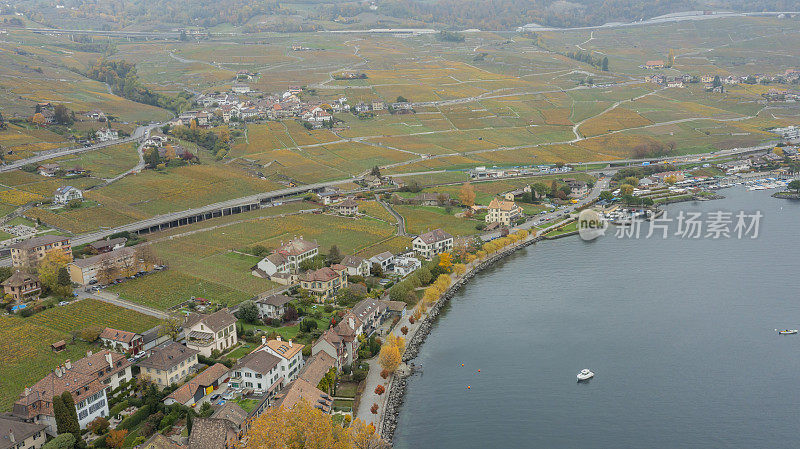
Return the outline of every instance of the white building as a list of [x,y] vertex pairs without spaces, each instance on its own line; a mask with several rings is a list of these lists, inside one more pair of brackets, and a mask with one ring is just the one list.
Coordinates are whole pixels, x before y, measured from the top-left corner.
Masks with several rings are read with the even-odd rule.
[[204,315],[193,313],[188,316],[184,326],[184,330],[187,337],[186,346],[191,349],[195,349],[205,356],[209,358],[214,350],[222,352],[236,345],[238,340],[235,325],[237,318],[226,309],[222,309],[210,315]]
[[78,189],[72,186],[63,186],[58,188],[55,192],[54,197],[54,203],[60,205],[66,205],[71,201],[77,199],[81,199],[83,198],[81,190]]
[[259,310],[259,314],[261,318],[279,319],[283,316],[286,310],[286,306],[293,298],[280,294],[276,294],[257,299],[255,303]]
[[342,258],[341,264],[346,268],[347,274],[349,276],[368,276],[370,273],[371,262],[368,260],[357,256],[349,255]]
[[416,258],[407,256],[396,256],[394,260],[394,273],[401,277],[405,277],[421,267],[421,261]]
[[95,134],[96,138],[101,142],[105,142],[114,140],[118,140],[119,138],[118,132],[116,130],[112,130],[108,128],[99,130]]
[[276,340],[265,341],[267,337],[262,337],[262,346],[257,350],[262,350],[279,358],[279,373],[284,379],[285,384],[290,382],[296,378],[304,363],[302,352],[304,345],[295,343],[291,339],[287,342],[282,340],[279,335]]
[[369,259],[370,265],[379,265],[383,271],[388,270],[390,266],[394,263],[394,255],[387,251],[385,251],[374,256]]
[[436,229],[417,236],[412,242],[413,248],[414,251],[426,259],[430,259],[438,254],[450,251],[453,247],[453,236],[446,232],[440,229]]
[[495,197],[490,203],[487,210],[487,214],[485,218],[486,223],[499,223],[509,227],[510,225],[521,216],[521,209],[512,201],[499,200]]
[[260,348],[238,360],[232,369],[229,383],[232,388],[252,389],[257,393],[261,394],[280,390],[285,383],[285,371],[281,371],[283,359],[261,348]]

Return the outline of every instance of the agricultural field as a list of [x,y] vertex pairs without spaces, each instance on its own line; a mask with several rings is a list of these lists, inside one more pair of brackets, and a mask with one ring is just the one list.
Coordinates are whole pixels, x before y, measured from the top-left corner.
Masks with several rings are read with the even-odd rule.
[[445,208],[439,207],[423,206],[397,205],[392,207],[406,219],[406,231],[414,234],[418,234],[440,228],[455,236],[466,236],[474,234],[478,232],[476,226],[482,222],[477,220],[455,217],[454,214],[461,209],[455,208],[449,212]]
[[[0,317],[0,376],[2,383],[0,390],[0,410],[7,412],[22,390],[52,370],[54,366],[68,359],[75,360],[84,356],[88,349],[97,350],[96,346],[78,340],[72,341],[72,333],[88,327],[98,326],[103,327],[109,326],[135,332],[142,332],[158,324],[157,319],[133,311],[90,299],[86,299],[63,306],[51,308],[27,318],[12,316]],[[67,342],[67,350],[56,354],[50,349],[50,344],[63,339]]]
[[[296,236],[319,243],[321,253],[326,253],[335,244],[344,255],[372,249],[375,244],[395,248],[409,245],[410,239],[399,241],[394,240],[395,224],[372,218],[355,219],[325,214],[291,214],[303,206],[295,203],[290,207],[283,206],[240,215],[237,220],[226,223],[199,223],[164,233],[153,234],[149,239],[155,253],[170,269],[119,284],[109,288],[126,299],[161,309],[166,309],[196,296],[232,305],[276,287],[275,283],[252,276],[251,269],[260,259],[246,252],[257,244],[271,249]],[[259,216],[267,211],[272,212],[272,216]],[[279,211],[288,215],[276,215]]]

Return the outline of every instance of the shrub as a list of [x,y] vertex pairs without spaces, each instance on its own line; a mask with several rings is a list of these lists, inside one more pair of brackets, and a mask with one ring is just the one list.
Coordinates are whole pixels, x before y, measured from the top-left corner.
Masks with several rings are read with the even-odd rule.
[[401,331],[403,335],[407,335],[408,331],[409,331],[407,326],[403,326],[401,329]]
[[383,385],[378,385],[378,387],[377,385],[374,391],[376,393],[374,394],[381,395],[385,392],[385,387],[384,389]]
[[125,418],[117,427],[117,429],[130,429],[135,427],[143,421],[150,416],[150,410],[148,405],[144,405],[138,410],[133,414]]
[[380,375],[383,379],[387,379],[390,374],[389,370],[383,369],[380,374]]
[[371,413],[373,414],[377,414],[378,408],[378,404],[376,403],[374,403],[370,409]]
[[415,323],[415,319],[412,315],[410,318],[409,316],[409,322],[410,324],[414,324]]

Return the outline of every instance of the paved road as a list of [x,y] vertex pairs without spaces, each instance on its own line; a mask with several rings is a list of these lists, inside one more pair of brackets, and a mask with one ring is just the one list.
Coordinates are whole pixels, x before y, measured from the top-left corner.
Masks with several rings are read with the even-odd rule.
[[75,154],[101,149],[110,146],[136,141],[148,135],[151,130],[163,125],[159,123],[138,127],[130,137],[106,142],[98,143],[90,146],[68,147],[41,152],[35,156],[0,166],[0,173],[16,170],[27,164],[33,164],[60,157]]
[[405,224],[405,218],[393,209],[391,205],[379,199],[379,203],[397,220],[397,235],[402,236],[406,235]]
[[84,299],[89,298],[115,305],[157,318],[162,319],[167,318],[168,314],[162,311],[128,301],[120,299],[118,295],[106,291],[102,291],[95,293],[86,293],[82,287],[76,289],[74,292],[78,295],[78,299]]

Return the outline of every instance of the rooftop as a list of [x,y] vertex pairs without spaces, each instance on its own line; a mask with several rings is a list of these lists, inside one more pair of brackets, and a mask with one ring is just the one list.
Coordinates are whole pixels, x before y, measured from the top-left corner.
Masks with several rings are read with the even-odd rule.
[[208,315],[193,313],[188,316],[186,320],[185,327],[188,328],[192,327],[201,322],[206,327],[215,332],[222,330],[236,322],[237,318],[229,312],[227,308],[223,308],[218,311]]
[[276,251],[276,252],[290,256],[299,256],[320,247],[317,243],[304,240],[302,237],[297,237],[281,245]]
[[69,242],[69,237],[60,236],[52,235],[46,235],[42,236],[39,236],[28,239],[10,246],[10,248],[26,250],[32,249],[37,247],[54,243],[66,241]]
[[446,232],[441,229],[436,229],[419,235],[418,238],[422,240],[425,244],[432,244],[437,242],[442,241],[448,240],[454,238],[450,234]]
[[265,345],[289,361],[293,357],[298,353],[302,351],[304,345],[295,343],[291,341],[283,341],[279,339],[274,340],[268,340]]
[[229,373],[229,369],[220,362],[206,369],[170,394],[166,398],[172,399],[181,404],[184,404],[191,400],[198,389],[207,387],[213,384],[214,381]]
[[[24,422],[11,417],[0,416],[0,449],[6,449],[17,448],[20,443],[38,432],[45,430],[45,426],[41,424],[37,424]],[[13,432],[14,442],[10,441],[10,436]]]
[[235,370],[246,368],[263,375],[268,373],[280,363],[280,358],[263,350],[255,350],[237,361],[233,368]]
[[108,327],[106,327],[102,332],[99,338],[118,342],[129,343],[134,339],[135,339],[138,334],[131,332],[119,330]]
[[138,365],[143,368],[148,368],[164,370],[179,364],[183,361],[188,360],[200,352],[173,341],[164,344],[152,350],[150,356],[141,360]]

